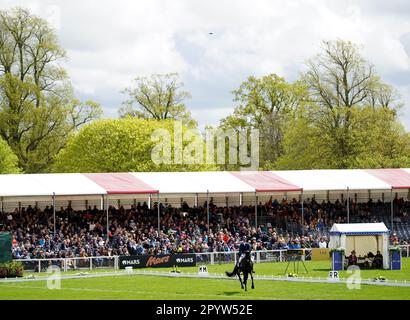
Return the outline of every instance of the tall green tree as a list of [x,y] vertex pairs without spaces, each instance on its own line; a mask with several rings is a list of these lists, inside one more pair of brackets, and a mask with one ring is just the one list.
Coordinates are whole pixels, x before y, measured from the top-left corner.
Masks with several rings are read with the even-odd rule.
[[410,166],[410,134],[406,132],[401,123],[397,120],[395,110],[380,107],[375,109],[371,106],[361,108],[352,106],[350,118],[351,125],[347,137],[342,128],[338,133],[341,139],[348,139],[353,143],[350,147],[351,152],[349,156],[339,158],[334,154],[335,132],[322,130],[322,124],[310,117],[311,110],[298,110],[290,124],[284,139],[284,155],[280,157],[276,163],[276,168],[285,170],[340,168],[342,163],[343,168],[362,168],[405,167]]
[[18,159],[6,142],[1,138],[0,139],[0,174],[19,173],[20,169],[18,167]]
[[120,117],[125,117],[130,116],[145,119],[154,119],[159,120],[170,119],[179,120],[189,126],[195,126],[196,122],[191,118],[191,114],[186,108],[185,101],[191,97],[190,93],[183,90],[183,83],[180,81],[177,73],[171,73],[167,74],[153,74],[148,77],[137,77],[134,81],[133,85],[123,90],[123,93],[127,95],[127,99],[119,110]]
[[65,70],[60,66],[60,62],[66,57],[66,53],[60,46],[55,32],[45,20],[31,14],[27,9],[15,8],[10,10],[0,11],[0,135],[10,146],[18,158],[20,167],[26,172],[39,172],[46,171],[52,162],[54,157],[65,145],[68,135],[86,122],[98,117],[102,112],[100,106],[92,101],[80,102],[74,98],[72,88]]
[[[198,146],[199,154],[203,160],[204,146],[201,135],[193,133],[185,126],[181,127],[180,137],[176,138],[180,141],[180,163],[175,160],[176,146],[175,131],[175,120],[161,120],[129,118],[122,119],[111,119],[99,120],[85,126],[77,134],[72,136],[66,148],[61,151],[57,156],[53,171],[58,172],[116,172],[139,171],[196,171],[215,170],[217,166],[204,164],[204,161],[188,164],[183,160],[196,153],[189,147],[195,140],[199,142]],[[153,162],[153,149],[161,144],[165,146],[160,153],[168,160],[161,163]],[[170,138],[168,145],[162,138]],[[154,133],[158,133],[159,139],[154,139]]]
[[[220,128],[225,129],[232,128],[239,131],[246,129],[258,129],[260,137],[260,166],[263,168],[270,168],[283,153],[283,137],[290,115],[306,98],[307,90],[301,82],[288,83],[285,79],[275,74],[272,74],[259,78],[251,76],[246,81],[242,82],[238,89],[233,91],[234,99],[238,104],[233,113],[220,121]],[[236,168],[224,168],[227,169],[238,169]]]
[[[359,143],[355,134],[361,124],[353,122],[353,116],[370,106],[375,112],[374,116],[379,116],[378,109],[383,107],[394,111],[401,106],[397,92],[390,86],[382,82],[376,73],[373,66],[361,56],[359,48],[354,44],[348,41],[339,40],[323,42],[322,52],[307,62],[307,71],[302,76],[302,80],[308,89],[311,106],[303,115],[308,121],[309,125],[322,135],[321,145],[326,141],[327,150],[332,156],[332,164],[327,164],[337,168],[348,168],[358,156]],[[302,120],[296,127],[300,129],[306,125],[306,120]],[[387,121],[391,126],[395,122]]]
[[358,155],[348,167],[355,168],[397,168],[410,166],[410,135],[398,120],[396,111],[389,108],[381,107],[374,109],[372,105],[359,111],[356,110],[353,119],[355,121],[354,125],[357,133],[355,137],[361,147],[358,151]]

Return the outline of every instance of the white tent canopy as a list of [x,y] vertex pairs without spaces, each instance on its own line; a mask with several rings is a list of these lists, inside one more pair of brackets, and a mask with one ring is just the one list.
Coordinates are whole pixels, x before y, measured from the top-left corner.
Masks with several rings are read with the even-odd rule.
[[136,172],[138,173],[130,173],[142,181],[150,184],[154,188],[158,189],[160,193],[171,194],[193,194],[200,193],[204,194],[208,192],[211,193],[226,193],[255,192],[255,189],[227,172]]
[[160,193],[174,194],[191,194],[200,193],[204,191],[204,187],[198,184],[193,181],[186,175],[182,175],[178,172],[138,172],[130,174],[145,182],[149,181],[152,186],[157,189],[162,191]]
[[255,192],[255,188],[245,183],[228,172],[183,172],[182,174],[187,176],[195,183],[202,186],[203,193],[209,192],[210,193],[240,193]]
[[345,186],[345,189],[348,188],[351,190],[365,190],[363,189],[371,190],[390,190],[392,186],[374,177],[369,175],[366,171],[359,169],[346,169],[344,170],[322,170],[329,175],[331,179],[337,181]]
[[346,190],[346,185],[337,180],[331,179],[330,175],[326,174],[324,170],[293,170],[291,171],[274,171],[274,173],[292,183],[301,187],[305,191],[333,190]]
[[63,195],[101,195],[106,193],[106,190],[101,187],[94,182],[83,175],[78,173],[60,173],[56,174],[34,174],[29,176],[42,185],[48,186],[48,189],[52,191],[56,196]]
[[0,197],[16,197],[45,196],[52,196],[53,192],[50,186],[45,185],[40,182],[33,177],[33,175],[11,174],[6,175],[0,175]]
[[389,269],[388,238],[389,231],[384,223],[352,223],[350,224],[334,224],[330,231],[330,237],[329,248],[336,248],[341,247],[346,249],[346,255],[350,255],[351,251],[355,250],[358,256],[365,256],[369,252],[376,253],[376,251],[380,251],[383,256],[383,269]]
[[305,170],[283,171],[255,171],[249,174],[244,174],[224,171],[212,172],[153,172],[84,174],[80,173],[60,174],[8,174],[0,175],[0,198],[17,197],[41,197],[54,195],[59,196],[79,196],[111,194],[121,195],[154,193],[171,194],[224,194],[253,193],[258,192],[281,193],[291,192],[320,193],[324,194],[329,191],[360,191],[365,194],[370,190],[387,191],[392,192],[393,189],[401,189],[403,195],[406,189],[410,189],[410,169],[374,169],[370,170],[354,169],[347,169],[343,170]]
[[274,171],[274,173],[294,184],[301,187],[305,191],[325,191],[347,190],[348,188],[351,190],[391,190],[391,185],[369,174],[365,170],[355,169],[345,170],[304,170],[282,171]]
[[384,233],[388,233],[389,231],[385,225],[384,223],[357,223],[343,224],[339,224],[335,223],[332,227],[330,231],[331,234],[369,234]]

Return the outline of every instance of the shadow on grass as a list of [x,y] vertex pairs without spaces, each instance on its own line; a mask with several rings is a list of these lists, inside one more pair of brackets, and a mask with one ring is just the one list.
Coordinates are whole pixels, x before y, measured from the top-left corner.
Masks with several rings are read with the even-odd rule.
[[241,291],[234,291],[232,292],[223,292],[223,295],[231,296],[236,295],[241,293]]
[[312,269],[312,271],[331,271],[331,269],[327,268],[323,268],[319,269],[315,268],[316,269]]

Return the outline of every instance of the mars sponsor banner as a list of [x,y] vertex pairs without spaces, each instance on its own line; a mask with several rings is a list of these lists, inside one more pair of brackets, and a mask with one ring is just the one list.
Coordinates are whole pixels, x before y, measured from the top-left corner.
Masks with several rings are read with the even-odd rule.
[[122,256],[119,257],[119,268],[123,269],[126,267],[130,266],[134,268],[157,267],[171,267],[176,266],[180,267],[189,266],[196,266],[196,258],[195,254],[168,254],[166,255],[144,255]]
[[311,256],[313,261],[319,261],[324,260],[328,261],[330,258],[330,249],[328,248],[313,248],[312,250],[312,254]]

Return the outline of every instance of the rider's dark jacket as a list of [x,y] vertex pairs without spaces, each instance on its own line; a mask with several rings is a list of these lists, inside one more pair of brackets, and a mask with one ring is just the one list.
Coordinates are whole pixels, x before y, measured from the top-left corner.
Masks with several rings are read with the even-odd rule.
[[247,252],[251,252],[251,245],[248,243],[241,243],[239,247],[239,255],[240,255]]

